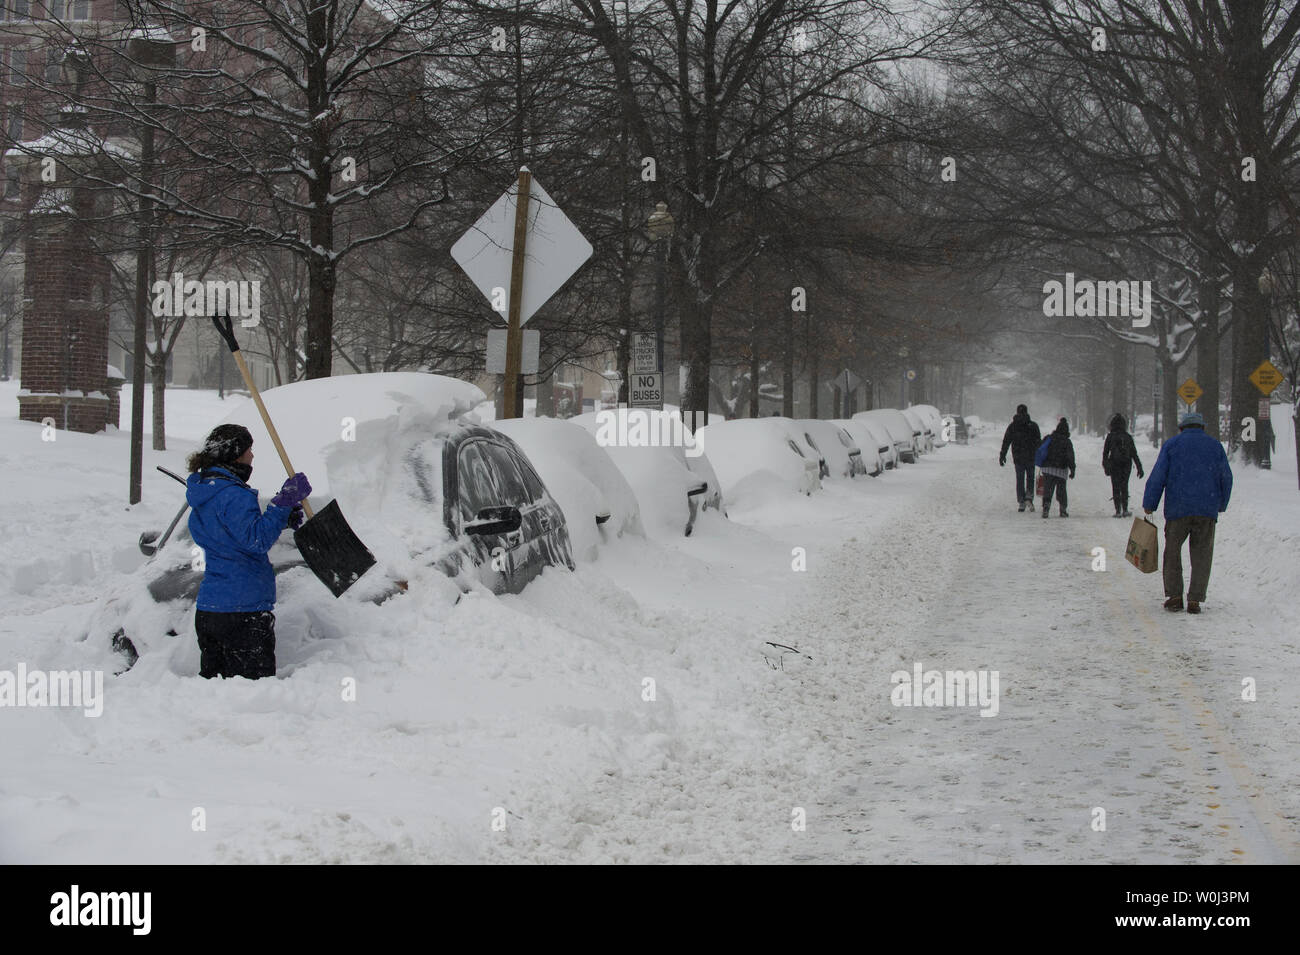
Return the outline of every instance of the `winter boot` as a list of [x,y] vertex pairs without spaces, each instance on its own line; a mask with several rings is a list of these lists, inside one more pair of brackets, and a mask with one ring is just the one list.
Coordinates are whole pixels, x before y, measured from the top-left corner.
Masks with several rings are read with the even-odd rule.
[[1018,508],[1019,512],[1024,512],[1026,509],[1026,501],[1021,501]]
[[1196,601],[1188,600],[1186,609],[1188,614],[1198,614],[1201,612],[1200,603]]
[[1130,510],[1126,507],[1123,511],[1121,517],[1131,517],[1132,515]]
[[1034,504],[1032,498],[1026,501],[1028,511],[1032,513],[1035,509]]
[[[1169,597],[1162,606],[1168,611],[1175,612],[1183,610],[1183,600],[1182,596]],[[1199,606],[1196,612],[1199,612]]]
[[1066,510],[1062,509],[1059,515],[1062,518],[1067,518],[1069,515]]
[[1046,520],[1050,516],[1048,508],[1044,507],[1042,510],[1041,517]]

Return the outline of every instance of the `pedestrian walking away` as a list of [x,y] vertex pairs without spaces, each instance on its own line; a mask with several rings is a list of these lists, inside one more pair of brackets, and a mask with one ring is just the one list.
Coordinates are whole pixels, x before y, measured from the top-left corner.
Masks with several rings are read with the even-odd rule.
[[205,568],[196,603],[195,628],[201,654],[200,674],[203,678],[240,676],[253,679],[275,675],[274,608],[276,593],[275,573],[267,554],[286,526],[297,528],[303,523],[302,503],[312,491],[306,477],[301,472],[287,479],[263,514],[259,509],[257,491],[247,484],[252,472],[252,436],[244,426],[230,424],[214,427],[201,449],[189,456],[186,499],[192,509],[188,525],[194,542],[203,550]]
[[1026,404],[1020,404],[1011,422],[1005,431],[999,458],[999,466],[1005,466],[1009,447],[1015,468],[1017,501],[1021,512],[1034,510],[1034,455],[1042,440],[1039,426],[1030,419]]
[[1146,483],[1142,507],[1149,517],[1164,497],[1165,545],[1162,567],[1166,610],[1183,610],[1184,584],[1181,553],[1184,542],[1189,542],[1191,573],[1186,593],[1188,613],[1199,613],[1206,596],[1211,569],[1218,515],[1226,510],[1232,490],[1233,478],[1226,454],[1219,440],[1205,433],[1203,417],[1198,413],[1187,413],[1179,421],[1179,434],[1163,443]]
[[1102,464],[1104,472],[1111,480],[1115,517],[1131,517],[1129,506],[1129,481],[1131,470],[1135,465],[1138,479],[1144,478],[1144,472],[1133,437],[1126,431],[1126,418],[1117,412],[1110,420],[1108,433],[1103,447]]
[[1036,455],[1044,477],[1044,489],[1042,505],[1042,518],[1048,518],[1054,492],[1058,502],[1060,517],[1068,517],[1067,479],[1074,479],[1076,470],[1075,455],[1067,419],[1062,417],[1052,434],[1041,444]]

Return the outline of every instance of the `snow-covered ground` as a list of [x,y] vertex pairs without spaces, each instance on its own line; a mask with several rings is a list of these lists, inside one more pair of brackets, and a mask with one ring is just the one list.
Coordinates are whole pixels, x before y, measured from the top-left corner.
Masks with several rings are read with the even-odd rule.
[[[1231,507],[1220,523],[1209,597],[1200,618],[1161,612],[1160,575],[1143,576],[1122,560],[1129,522],[1112,519],[1098,439],[1080,438],[1068,521],[1015,512],[1011,467],[998,468],[995,443],[954,444],[877,479],[825,480],[825,490],[701,517],[692,537],[623,535],[573,572],[549,570],[518,596],[469,595],[456,604],[442,588],[412,591],[379,607],[342,597],[286,656],[275,681],[202,681],[195,646],[167,665],[140,664],[123,676],[104,639],[80,640],[98,596],[144,561],[134,546],[140,530],[165,526],[181,503],[181,488],[151,469],[157,463],[179,471],[192,444],[232,409],[209,392],[168,393],[169,452],[146,452],[145,502],[127,508],[127,434],[42,436],[42,428],[17,421],[13,389],[0,384],[0,462],[6,475],[0,548],[0,668],[104,669],[103,716],[56,708],[0,708],[0,862],[907,862],[1300,862],[1300,613],[1293,598],[1300,583],[1300,504],[1290,432],[1280,433],[1275,471],[1238,474]],[[997,716],[982,717],[978,708],[894,707],[892,674],[923,669],[998,671]],[[1106,571],[1094,571],[1096,547],[1106,548]],[[1258,699],[1242,700],[1248,678]]]

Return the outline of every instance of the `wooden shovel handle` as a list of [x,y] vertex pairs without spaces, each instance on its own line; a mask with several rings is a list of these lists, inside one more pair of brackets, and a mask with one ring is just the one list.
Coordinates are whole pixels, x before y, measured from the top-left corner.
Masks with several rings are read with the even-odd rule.
[[[291,477],[296,473],[254,382],[244,359],[234,339],[231,319],[226,315],[224,329],[219,322],[218,317],[213,316],[219,332],[225,338],[245,383],[249,390],[288,476]],[[308,519],[313,518],[313,511],[308,502],[304,499],[301,504]]]

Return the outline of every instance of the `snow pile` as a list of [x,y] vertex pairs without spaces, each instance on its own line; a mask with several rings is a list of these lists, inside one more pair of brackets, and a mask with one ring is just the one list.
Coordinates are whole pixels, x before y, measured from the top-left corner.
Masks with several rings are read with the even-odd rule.
[[[595,561],[600,543],[628,534],[643,536],[637,497],[623,475],[587,430],[566,420],[547,418],[519,418],[490,422],[491,427],[513,439],[521,448],[564,513],[575,560]],[[608,514],[610,518],[598,526],[596,517]]]

